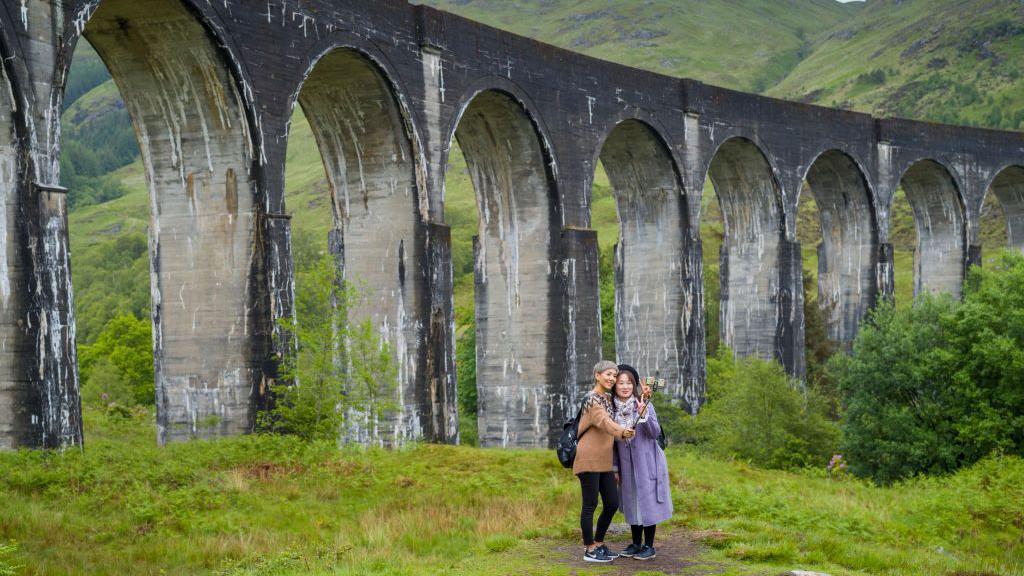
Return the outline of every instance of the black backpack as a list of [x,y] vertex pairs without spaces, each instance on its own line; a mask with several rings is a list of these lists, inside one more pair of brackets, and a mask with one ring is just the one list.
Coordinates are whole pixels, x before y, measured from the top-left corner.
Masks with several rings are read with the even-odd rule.
[[582,412],[582,405],[576,416],[566,421],[563,425],[563,431],[559,438],[555,448],[559,461],[564,468],[572,468],[576,454],[578,442],[580,437],[578,430],[579,422]]
[[667,448],[668,440],[666,436],[665,431],[663,426],[659,426],[659,434],[656,440],[658,445],[663,451]]

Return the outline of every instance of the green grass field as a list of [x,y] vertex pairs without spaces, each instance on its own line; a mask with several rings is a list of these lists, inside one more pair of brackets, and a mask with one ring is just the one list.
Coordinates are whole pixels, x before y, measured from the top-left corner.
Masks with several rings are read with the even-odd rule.
[[[550,450],[518,451],[420,444],[393,451],[302,443],[290,437],[260,435],[155,447],[152,412],[109,415],[92,408],[86,410],[86,449],[64,453],[0,453],[0,543],[17,540],[14,553],[0,553],[0,569],[17,564],[17,574],[228,574],[232,575],[339,574],[551,575],[619,573],[614,570],[585,567],[577,561],[578,486],[570,472],[561,468]],[[821,469],[795,473],[760,470],[743,463],[716,460],[674,445],[668,452],[676,516],[659,532],[661,540],[693,542],[698,548],[686,554],[695,564],[681,574],[772,575],[796,568],[826,572],[832,576],[873,575],[1024,575],[1024,460],[993,457],[952,477],[920,479],[883,489],[852,479],[829,479]]]

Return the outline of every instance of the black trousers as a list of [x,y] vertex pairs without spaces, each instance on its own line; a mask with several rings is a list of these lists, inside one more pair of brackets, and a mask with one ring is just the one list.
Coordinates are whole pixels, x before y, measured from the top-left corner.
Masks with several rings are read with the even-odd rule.
[[637,525],[631,525],[632,543],[637,546],[641,546],[641,535],[643,538],[643,544],[647,546],[653,546],[655,533],[656,529],[656,525],[645,526]]
[[[619,506],[619,492],[614,476],[614,472],[583,472],[577,475],[581,483],[582,503],[580,522],[584,543],[587,547],[595,542],[603,542],[607,530]],[[599,494],[603,505],[602,511],[598,519],[595,534],[593,526],[593,517],[597,507]]]

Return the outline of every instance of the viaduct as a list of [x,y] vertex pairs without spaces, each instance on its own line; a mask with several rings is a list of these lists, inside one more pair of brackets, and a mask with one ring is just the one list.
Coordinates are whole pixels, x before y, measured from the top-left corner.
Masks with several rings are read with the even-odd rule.
[[381,426],[382,441],[457,441],[450,233],[444,219],[446,162],[453,137],[467,158],[480,213],[475,272],[480,440],[485,446],[545,446],[591,382],[591,368],[600,355],[597,236],[590,226],[590,192],[598,158],[612,182],[622,229],[616,253],[618,356],[670,381],[669,392],[692,411],[702,402],[705,362],[700,215],[703,184],[709,174],[722,204],[726,232],[721,252],[721,336],[736,353],[777,359],[794,375],[803,372],[801,257],[795,220],[802,189],[813,195],[821,214],[820,289],[832,338],[849,342],[863,313],[893,289],[893,258],[888,236],[890,203],[899,184],[905,189],[916,221],[915,291],[959,292],[967,266],[979,261],[979,215],[985,195],[994,192],[1005,211],[1011,245],[1024,247],[1024,134],[891,119],[761,97],[600,61],[488,27],[439,10],[395,0],[1,0],[0,28],[0,447],[68,447],[82,444],[66,199],[59,176],[62,95],[74,48],[84,35],[106,62],[130,113],[142,151],[151,204],[150,255],[159,442],[250,432],[275,382],[277,361],[291,346],[274,335],[294,311],[289,221],[284,200],[285,154],[292,110],[300,104],[312,126],[328,174],[335,225],[330,238],[347,276],[363,278],[373,291],[359,313],[372,319],[397,352],[399,413]]

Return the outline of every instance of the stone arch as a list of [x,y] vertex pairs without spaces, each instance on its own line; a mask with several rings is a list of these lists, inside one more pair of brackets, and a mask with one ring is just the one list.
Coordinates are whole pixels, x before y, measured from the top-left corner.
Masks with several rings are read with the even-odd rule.
[[966,253],[966,220],[964,214],[964,204],[956,181],[951,173],[945,166],[934,160],[923,159],[915,162],[904,171],[900,181],[913,213],[917,238],[914,255],[914,297],[926,292],[936,293],[945,292],[959,298],[964,277]]
[[417,275],[423,265],[419,239],[422,234],[413,140],[407,130],[406,117],[388,77],[381,68],[364,53],[348,48],[334,48],[314,63],[297,97],[305,114],[321,153],[329,187],[333,225],[327,244],[339,266],[340,275],[362,291],[356,308],[348,312],[353,322],[368,318],[392,347],[397,365],[396,399],[399,409],[387,421],[364,422],[346,432],[353,441],[395,443],[423,437],[431,415],[423,413],[429,405],[416,388],[416,378],[419,332],[418,313],[425,295]]
[[724,237],[720,255],[720,322],[721,340],[738,355],[753,355],[772,360],[778,355],[779,302],[782,244],[784,232],[781,190],[771,165],[761,148],[751,140],[735,137],[720,144],[709,165],[709,175],[721,205],[724,223]]
[[683,323],[687,301],[682,280],[687,226],[686,208],[680,176],[670,150],[661,136],[649,124],[636,120],[626,120],[615,126],[607,136],[600,151],[600,158],[611,183],[619,221],[619,240],[615,250],[615,311],[616,355],[619,361],[633,364],[643,375],[654,375],[667,379],[669,393],[678,398],[684,394],[681,369],[685,352],[685,327]]
[[874,304],[877,292],[875,276],[878,238],[871,193],[862,169],[856,161],[845,152],[833,149],[824,152],[818,156],[807,171],[806,180],[818,210],[823,241],[817,246],[818,258],[818,300],[825,313],[829,337],[835,342],[850,343],[855,337],[860,319]]
[[178,0],[103,0],[84,27],[84,35],[104,60],[125,101],[139,140],[151,202],[150,249],[158,440],[162,442],[191,438],[244,433],[253,429],[257,399],[266,391],[261,371],[268,319],[259,317],[264,309],[256,280],[261,265],[254,167],[256,155],[248,115],[232,69],[217,40],[188,7]]
[[557,198],[549,168],[549,153],[542,143],[535,121],[520,102],[504,91],[488,90],[475,94],[463,110],[454,134],[467,162],[479,212],[478,234],[474,241],[475,275],[476,355],[479,442],[482,446],[541,447],[549,445],[558,431],[550,410],[565,401],[554,363],[565,356],[559,346],[554,278],[553,235],[558,228]]
[[994,194],[1003,212],[1006,222],[1008,243],[1009,247],[1024,251],[1024,166],[1018,165],[1010,165],[999,171],[993,179],[986,192]]

